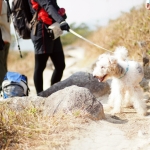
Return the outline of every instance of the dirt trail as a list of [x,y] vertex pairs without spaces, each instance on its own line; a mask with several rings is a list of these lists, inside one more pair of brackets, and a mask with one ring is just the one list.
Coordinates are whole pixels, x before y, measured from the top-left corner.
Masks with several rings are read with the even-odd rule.
[[[128,109],[124,109],[123,113],[114,117],[112,117],[108,114],[111,112],[105,110],[106,118],[106,120],[96,121],[98,122],[92,122],[89,126],[85,127],[84,131],[80,132],[80,135],[77,136],[75,140],[72,141],[67,149],[68,150],[150,150],[150,100],[147,104],[149,110],[148,111],[148,116],[142,117],[136,114],[133,108]],[[105,101],[108,97],[104,97],[106,98]],[[104,103],[104,107],[105,109],[105,105]]]

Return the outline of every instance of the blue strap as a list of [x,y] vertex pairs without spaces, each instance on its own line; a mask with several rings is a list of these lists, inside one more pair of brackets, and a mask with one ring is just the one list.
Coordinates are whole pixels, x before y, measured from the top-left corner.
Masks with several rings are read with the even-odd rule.
[[129,69],[129,65],[128,63],[126,70],[124,74],[120,77],[118,78],[120,79],[125,76]]

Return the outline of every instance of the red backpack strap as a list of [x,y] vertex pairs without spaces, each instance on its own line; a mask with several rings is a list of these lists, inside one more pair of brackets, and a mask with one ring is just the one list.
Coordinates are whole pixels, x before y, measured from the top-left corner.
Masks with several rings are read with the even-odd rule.
[[37,11],[39,7],[39,4],[33,0],[31,0],[32,8]]
[[[34,10],[38,11],[38,18],[37,18],[40,21],[44,22],[45,24],[50,25],[52,24],[52,19],[49,16],[48,13],[43,8],[40,8],[39,4],[33,0],[31,0],[32,7]],[[38,10],[39,10],[39,11]]]

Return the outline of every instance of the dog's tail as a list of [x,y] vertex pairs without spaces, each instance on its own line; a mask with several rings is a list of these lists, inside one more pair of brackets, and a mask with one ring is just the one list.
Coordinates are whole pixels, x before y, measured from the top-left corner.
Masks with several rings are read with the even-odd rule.
[[117,59],[126,60],[128,56],[128,50],[124,47],[122,46],[120,46],[116,48],[114,52],[114,54]]

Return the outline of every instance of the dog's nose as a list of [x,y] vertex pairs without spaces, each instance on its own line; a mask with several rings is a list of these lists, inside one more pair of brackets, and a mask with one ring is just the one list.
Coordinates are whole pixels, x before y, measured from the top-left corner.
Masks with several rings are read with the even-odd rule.
[[96,78],[96,76],[92,76],[95,78]]

